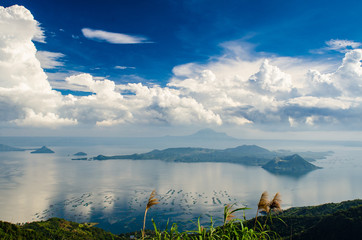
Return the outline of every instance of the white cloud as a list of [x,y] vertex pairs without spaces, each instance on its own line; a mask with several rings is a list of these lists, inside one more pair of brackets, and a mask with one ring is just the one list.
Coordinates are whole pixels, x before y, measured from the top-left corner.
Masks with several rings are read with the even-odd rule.
[[337,89],[332,79],[332,74],[322,74],[318,71],[313,69],[310,69],[305,76],[306,80],[306,83],[304,88],[300,90],[302,92],[308,95],[314,96],[325,97],[333,97],[341,95],[341,91]]
[[97,126],[106,127],[108,127],[122,124],[126,122],[124,119],[119,119],[113,120],[115,119],[105,119],[107,120],[97,121],[96,124]]
[[58,118],[57,108],[63,104],[61,96],[58,92],[52,90],[46,75],[41,67],[39,60],[36,57],[36,48],[31,40],[40,35],[38,24],[33,18],[31,14],[28,10],[21,6],[16,5],[6,8],[0,7],[0,103],[2,115],[9,121],[21,124],[25,124],[33,122],[39,122],[39,119],[52,119],[55,126],[64,124],[68,125],[70,121],[76,121],[70,119],[62,118]]
[[149,121],[156,123],[187,124],[198,123],[218,124],[217,125],[223,124],[219,115],[205,108],[202,104],[198,102],[190,96],[182,96],[180,91],[168,88],[162,88],[158,86],[154,86],[150,87],[144,86],[140,83],[136,84],[123,85],[121,88],[132,92],[136,95],[128,95],[126,101],[128,107],[133,111],[133,115],[135,115],[135,119],[144,119],[140,121],[146,122]]
[[243,117],[234,116],[230,116],[227,120],[228,123],[230,123],[238,125],[252,124],[252,121],[249,120]]
[[[223,56],[214,60],[208,64],[202,65],[191,63],[175,67],[174,71],[175,77],[169,82],[168,86],[178,89],[184,94],[192,97],[209,109],[220,116],[224,123],[236,124],[235,117],[241,117],[246,120],[240,123],[251,123],[263,128],[283,126],[300,127],[304,125],[316,127],[320,124],[339,124],[344,127],[342,122],[349,121],[358,121],[362,114],[358,114],[361,103],[360,99],[355,97],[360,93],[362,79],[361,70],[361,49],[347,52],[341,66],[331,71],[331,66],[318,62],[301,59],[269,56],[267,61],[262,58],[254,58],[250,60],[243,60],[239,57],[227,58]],[[327,70],[331,73],[320,73]]]
[[254,86],[256,89],[265,93],[268,92],[275,94],[277,92],[292,92],[292,87],[291,76],[281,71],[278,67],[270,65],[268,60],[264,60],[264,61],[260,68],[259,72],[258,72],[249,78],[249,83]]
[[[320,126],[328,125],[346,128],[361,128],[362,108],[362,70],[361,66],[362,50],[356,49],[346,52],[342,64],[333,70],[329,64],[302,58],[281,57],[265,54],[252,54],[250,47],[246,50],[234,43],[226,44],[226,53],[203,64],[189,63],[174,67],[173,76],[165,87],[150,84],[146,86],[142,84],[120,84],[102,77],[95,77],[86,73],[77,73],[66,77],[60,73],[51,77],[60,79],[52,79],[52,85],[67,89],[92,92],[87,96],[62,95],[52,89],[43,68],[52,68],[59,66],[58,58],[64,56],[58,53],[38,52],[38,57],[45,59],[42,67],[36,55],[36,50],[32,41],[39,31],[38,24],[24,7],[15,6],[7,8],[0,8],[0,31],[0,48],[0,122],[28,126],[36,126],[51,127],[88,124],[103,128],[118,125],[131,126],[135,124],[147,126],[184,126],[188,125],[215,126],[219,125],[256,127],[272,129],[282,128],[287,129],[311,128],[316,129]],[[143,42],[147,39],[126,38],[122,35],[101,31],[92,36],[106,41]],[[116,66],[117,69],[133,68],[124,66]]]
[[306,117],[305,123],[312,126],[314,125],[314,121],[318,118],[315,116],[308,116],[310,117]]
[[57,59],[64,57],[65,55],[61,53],[56,52],[42,51],[37,51],[36,56],[37,58],[40,62],[42,68],[45,69],[53,69],[64,65],[65,64]]
[[125,66],[116,66],[113,68],[122,70],[129,69],[137,69],[135,67]]
[[25,113],[25,117],[20,119],[13,120],[12,122],[13,122],[18,125],[23,126],[40,127],[55,128],[58,126],[62,126],[75,125],[77,124],[77,120],[70,119],[64,118],[60,118],[57,114],[50,112],[44,114],[40,112],[39,113],[35,113],[33,109],[24,108]]
[[[39,23],[35,20],[29,10],[21,6],[16,5],[6,8],[0,6],[0,31],[3,36],[7,36],[9,41],[21,41],[32,40],[40,42],[45,42],[44,34],[41,28]],[[15,31],[17,34],[16,38],[14,38]]]
[[92,76],[89,74],[82,73],[84,74],[74,75],[67,78],[66,77],[66,82],[70,83],[71,84],[82,86],[88,88],[88,90],[94,93],[96,93],[97,98],[105,98],[109,100],[116,99],[122,99],[122,98],[121,94],[116,92],[115,89],[115,83],[112,81],[106,79],[104,80],[94,80]]
[[343,94],[348,95],[360,96],[362,93],[362,69],[361,65],[362,57],[362,49],[356,49],[346,53],[342,65],[338,69],[333,75],[334,80],[337,88],[343,91]]
[[288,119],[289,123],[291,127],[295,127],[299,124],[295,121],[295,119],[289,116]]
[[310,96],[302,96],[304,97],[299,97],[290,99],[287,104],[292,104],[307,108],[317,108],[334,109],[338,109],[345,110],[350,108],[354,106],[355,103],[343,98],[326,98]]
[[349,40],[332,39],[330,40],[325,42],[327,46],[319,49],[313,50],[311,50],[311,53],[322,54],[323,54],[327,51],[335,51],[343,53],[345,53],[351,50],[360,48],[362,45],[362,43]]
[[109,32],[101,30],[96,30],[88,28],[83,28],[82,31],[83,35],[87,38],[92,40],[110,42],[108,43],[117,44],[135,44],[146,43],[150,43],[148,39],[144,37],[128,35],[126,34]]
[[327,46],[328,45],[327,49],[330,50],[340,51],[344,52],[348,50],[355,49],[361,46],[362,44],[362,43],[358,42],[353,42],[355,41],[346,40],[332,39],[326,42]]
[[362,95],[362,69],[361,65],[362,57],[362,49],[357,49],[346,52],[341,65],[334,72],[328,73],[323,74],[316,70],[309,70],[307,76],[309,91],[310,94],[318,94],[318,96],[328,95],[332,97],[341,96],[354,96],[356,97]]

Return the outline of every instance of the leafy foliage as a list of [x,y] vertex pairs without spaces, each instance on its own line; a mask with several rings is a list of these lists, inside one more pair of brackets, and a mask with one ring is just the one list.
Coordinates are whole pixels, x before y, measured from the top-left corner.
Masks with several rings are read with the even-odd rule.
[[21,226],[5,222],[0,221],[0,239],[13,240],[18,240],[35,239],[39,240],[46,239],[53,239],[57,240],[63,239],[82,240],[86,239],[89,240],[98,239],[105,240],[122,239],[118,236],[113,234],[96,227],[93,227],[93,224],[81,224],[64,220],[59,218],[52,218],[46,221],[28,223]]
[[[272,211],[266,216],[259,216],[257,220],[253,219],[249,220],[235,218],[234,214],[238,211],[243,211],[247,208],[232,209],[232,205],[226,205],[224,209],[224,225],[215,227],[212,217],[209,226],[201,226],[199,219],[195,224],[195,230],[189,231],[179,232],[177,224],[167,225],[164,230],[159,230],[153,221],[154,230],[144,230],[145,239],[156,239],[165,240],[182,239],[199,240],[208,239],[212,240],[225,239],[356,239],[362,235],[362,200],[354,200],[337,203],[332,203],[309,207],[292,208],[280,213]],[[81,224],[57,218],[52,218],[46,221],[28,223],[23,225],[18,225],[0,221],[0,239],[11,240],[40,239],[73,239],[75,240],[86,239],[90,240],[95,239],[142,239],[142,231],[131,233],[117,235],[107,232],[88,223]]]
[[[352,200],[339,203],[330,203],[317,206],[301,207],[292,208],[278,214],[274,214],[274,219],[271,223],[269,220],[267,228],[275,232],[283,238],[288,239],[356,239],[356,236],[362,235],[362,200]],[[252,219],[245,222],[246,226],[251,227],[255,225],[255,220]],[[258,222],[265,222],[267,217],[263,216],[264,217],[258,217]],[[345,229],[341,229],[341,225],[345,227]],[[335,238],[336,235],[340,238]]]

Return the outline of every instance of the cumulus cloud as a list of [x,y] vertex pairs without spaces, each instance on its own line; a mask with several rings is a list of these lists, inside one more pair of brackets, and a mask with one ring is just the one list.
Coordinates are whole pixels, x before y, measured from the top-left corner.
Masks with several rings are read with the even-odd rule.
[[341,65],[334,72],[328,73],[323,74],[316,70],[309,70],[306,77],[308,81],[308,86],[310,90],[308,95],[324,96],[337,97],[341,96],[348,97],[346,96],[355,97],[360,96],[362,92],[362,69],[361,65],[362,57],[362,49],[355,49],[350,51],[346,52]]
[[93,40],[99,41],[103,41],[114,44],[135,44],[146,43],[150,43],[150,42],[147,38],[138,36],[128,35],[126,34],[109,32],[101,30],[96,30],[88,28],[83,28],[82,31],[83,35],[87,38]]
[[[2,35],[7,36],[9,40],[19,41],[32,40],[40,42],[45,42],[45,37],[39,23],[35,20],[30,12],[22,6],[14,5],[14,6],[7,8],[0,6],[0,31]],[[14,32],[16,32],[18,36],[14,37]]]
[[[243,60],[239,58],[227,58],[223,57],[206,65],[192,64],[193,63],[177,66],[174,70],[175,77],[167,85],[180,90],[185,94],[189,95],[220,116],[224,124],[251,124],[267,128],[276,128],[281,126],[297,128],[296,127],[340,124],[345,126],[346,121],[359,121],[357,116],[361,117],[361,114],[350,114],[357,111],[361,107],[360,94],[362,77],[361,72],[361,50],[357,49],[346,52],[341,66],[333,71],[325,73],[320,72],[331,68],[321,63],[306,60],[271,56],[268,60],[264,58]],[[236,121],[235,118],[241,118],[241,121]]]
[[126,102],[130,109],[133,109],[137,119],[145,119],[142,121],[151,121],[155,123],[169,123],[180,124],[203,123],[216,124],[220,125],[222,121],[219,115],[207,109],[193,98],[189,96],[182,96],[181,92],[177,90],[168,88],[167,87],[163,88],[159,86],[148,87],[139,83],[137,84],[130,84],[120,87],[123,89],[134,93],[136,95],[128,95]]
[[342,91],[343,91],[343,94],[356,96],[360,96],[362,92],[362,69],[361,65],[362,57],[362,49],[356,49],[346,53],[342,65],[338,69],[333,75],[334,79],[335,79],[336,87]]
[[283,72],[276,66],[270,65],[268,60],[264,60],[264,61],[260,68],[259,72],[258,72],[249,78],[249,83],[253,86],[259,91],[266,93],[268,92],[273,94],[277,92],[292,92],[292,87],[291,76]]
[[105,98],[108,100],[117,99],[122,99],[122,98],[121,94],[115,91],[115,83],[112,81],[106,79],[104,80],[94,80],[92,76],[88,74],[83,73],[83,74],[76,75],[66,78],[66,82],[70,83],[71,84],[79,85],[85,87],[90,91],[96,94],[98,98]]
[[341,91],[337,89],[332,79],[332,74],[322,74],[318,71],[313,69],[309,69],[305,77],[307,81],[305,93],[306,91],[308,95],[314,96],[327,97],[333,97],[341,95]]
[[38,26],[38,22],[34,20],[30,12],[25,7],[15,5],[7,8],[0,7],[0,104],[2,113],[8,121],[12,121],[19,124],[27,124],[33,122],[39,122],[42,118],[44,121],[53,119],[53,126],[67,124],[76,121],[64,118],[58,118],[57,110],[63,103],[61,96],[58,92],[52,90],[46,75],[41,67],[39,60],[36,57],[36,49],[32,41],[37,36],[42,35]]
[[77,124],[77,120],[69,119],[65,118],[61,118],[56,114],[51,112],[43,113],[39,112],[39,113],[34,112],[34,110],[29,108],[24,109],[25,113],[25,117],[20,119],[13,120],[12,122],[18,125],[23,126],[40,127],[55,128],[60,125],[63,126],[71,125],[75,125]]
[[[95,93],[89,96],[75,98],[72,106],[69,105],[65,108],[68,113],[71,112],[73,116],[81,122],[94,123],[99,126],[111,126],[121,124],[132,124],[136,123],[145,124],[187,124],[203,122],[213,124],[222,124],[221,117],[206,108],[191,97],[181,96],[180,91],[168,88],[164,88],[157,86],[145,86],[140,83],[136,84],[117,85],[112,81],[106,79],[100,80],[96,80],[89,74],[78,74],[65,79],[70,84],[86,87],[88,91]],[[129,93],[123,96],[120,92],[126,92]]]
[[[338,68],[331,70],[331,66],[324,63],[301,58],[281,57],[265,54],[253,54],[248,45],[248,50],[242,50],[242,46],[234,46],[233,43],[226,44],[226,54],[214,58],[205,64],[191,63],[173,67],[173,76],[166,86],[152,85],[144,85],[140,83],[118,84],[114,81],[84,73],[79,73],[63,78],[62,86],[74,90],[90,92],[89,96],[75,96],[71,94],[64,96],[52,88],[42,68],[55,68],[62,63],[58,59],[64,56],[59,53],[37,52],[32,41],[38,35],[43,33],[29,11],[23,7],[14,6],[7,8],[0,8],[0,31],[0,48],[0,122],[28,126],[52,127],[87,124],[103,127],[138,124],[147,125],[208,125],[253,126],[272,129],[281,128],[317,128],[323,125],[361,128],[361,124],[347,124],[351,122],[359,123],[362,116],[362,70],[361,66],[362,49],[354,49],[346,52],[342,62]],[[85,34],[90,33],[89,38],[116,43],[143,43],[148,39],[96,30],[86,29]],[[330,46],[355,46],[351,43],[331,43]],[[132,67],[116,66],[118,70]]]

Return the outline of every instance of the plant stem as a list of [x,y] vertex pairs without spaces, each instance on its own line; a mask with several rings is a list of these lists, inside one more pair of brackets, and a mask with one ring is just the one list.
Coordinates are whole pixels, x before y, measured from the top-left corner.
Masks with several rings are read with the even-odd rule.
[[258,214],[258,210],[257,209],[255,220],[254,227],[253,229],[254,231],[256,226]]
[[146,208],[144,216],[143,226],[142,235],[142,239],[144,240],[145,234],[145,227],[146,217],[148,209]]

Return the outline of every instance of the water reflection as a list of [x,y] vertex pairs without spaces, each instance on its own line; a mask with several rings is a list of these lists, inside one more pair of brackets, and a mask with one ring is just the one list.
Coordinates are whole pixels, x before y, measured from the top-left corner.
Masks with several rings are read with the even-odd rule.
[[[116,233],[139,230],[142,224],[143,214],[149,194],[153,189],[157,190],[160,203],[150,210],[148,218],[153,218],[162,228],[168,219],[172,222],[179,222],[181,227],[189,227],[194,225],[188,220],[197,219],[200,215],[204,225],[208,223],[211,215],[217,221],[221,222],[223,205],[236,202],[239,206],[247,206],[255,209],[245,212],[248,217],[254,217],[256,205],[261,193],[266,190],[272,195],[279,191],[282,195],[283,207],[311,205],[329,202],[335,202],[362,197],[362,190],[359,185],[362,179],[360,174],[362,167],[359,157],[362,150],[356,149],[340,149],[333,155],[314,164],[324,167],[299,178],[274,175],[260,168],[224,163],[169,163],[155,160],[137,161],[127,160],[93,161],[71,161],[70,155],[78,151],[73,147],[59,147],[54,149],[57,154],[34,155],[24,152],[0,153],[0,205],[1,219],[13,222],[23,222],[44,219],[55,216],[78,222],[86,221],[99,222],[99,226],[111,230]],[[83,146],[82,151],[101,153],[102,146],[87,149]],[[118,148],[110,152],[124,153]],[[147,226],[152,229],[150,220]]]

